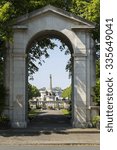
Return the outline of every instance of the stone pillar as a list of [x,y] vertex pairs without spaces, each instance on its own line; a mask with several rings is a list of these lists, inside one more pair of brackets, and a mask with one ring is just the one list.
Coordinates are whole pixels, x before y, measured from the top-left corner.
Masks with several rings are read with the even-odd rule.
[[12,51],[12,44],[9,42],[8,41],[6,46],[7,48],[5,62],[5,86],[7,94],[6,95],[6,107],[4,113],[8,116],[10,120],[12,119],[13,107],[13,102],[12,95],[13,97],[12,90],[12,71],[13,73],[12,68],[12,55],[11,57]]
[[12,117],[11,119],[12,127],[17,128],[25,128],[27,125],[25,111],[26,108],[24,107],[26,106],[25,95],[26,78],[25,63],[25,56],[26,58],[25,54],[16,52],[15,51],[12,55],[12,70],[11,74],[12,76],[11,80],[12,80],[11,84],[12,90],[12,94],[13,110]]
[[81,54],[75,54],[74,57],[74,65],[73,65],[74,67],[73,88],[74,101],[73,108],[73,127],[86,127],[87,118],[86,103],[86,97],[87,93],[86,88],[86,78],[87,74],[86,69],[86,58],[85,54],[79,55]]
[[4,115],[5,113],[10,119],[10,110],[9,112],[10,108],[10,105],[9,107],[10,103],[9,99],[10,95],[10,51],[8,45],[10,44],[7,44],[7,47],[5,61],[5,81],[4,82],[6,90],[6,100],[5,98],[6,102],[6,107],[4,111]]

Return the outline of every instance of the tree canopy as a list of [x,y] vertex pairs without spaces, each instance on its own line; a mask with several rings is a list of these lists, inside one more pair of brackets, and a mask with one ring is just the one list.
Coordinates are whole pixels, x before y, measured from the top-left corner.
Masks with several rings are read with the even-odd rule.
[[32,99],[34,97],[40,97],[41,96],[39,90],[36,86],[29,84],[28,85],[28,99]]
[[84,18],[96,23],[96,29],[94,35],[94,39],[98,40],[99,42],[99,32],[96,31],[99,31],[100,12],[100,0],[20,0],[20,3],[19,0],[1,0],[0,3],[0,37],[3,38],[8,38],[9,36],[9,24],[11,24],[17,17],[30,12],[36,9],[42,8],[43,7],[49,4],[63,9],[73,13],[77,15],[79,15]]
[[63,98],[67,98],[71,100],[71,95],[72,93],[71,86],[67,87],[67,88],[63,90],[62,95]]

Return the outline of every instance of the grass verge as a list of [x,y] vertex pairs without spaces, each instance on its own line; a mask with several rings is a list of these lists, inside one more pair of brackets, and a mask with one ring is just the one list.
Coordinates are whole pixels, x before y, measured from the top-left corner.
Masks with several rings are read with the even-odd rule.
[[70,115],[70,111],[66,109],[62,109],[62,113],[65,115]]

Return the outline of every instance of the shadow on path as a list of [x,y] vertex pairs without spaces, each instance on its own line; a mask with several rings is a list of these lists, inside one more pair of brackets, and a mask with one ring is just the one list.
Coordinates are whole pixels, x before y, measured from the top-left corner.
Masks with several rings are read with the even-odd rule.
[[33,136],[37,135],[38,136],[42,134],[50,134],[54,133],[61,134],[69,134],[65,131],[68,129],[71,129],[72,127],[71,122],[70,124],[70,119],[69,117],[62,114],[60,110],[43,110],[42,112],[38,112],[40,113],[32,119],[28,124],[28,127],[25,129],[12,129],[4,130],[0,131],[0,135],[3,136],[7,137],[14,136]]
[[41,113],[31,120],[28,126],[28,128],[35,129],[45,129],[49,130],[58,129],[60,130],[61,129],[71,128],[72,127],[70,122],[70,118],[69,117],[62,114],[60,110],[45,110],[41,112]]

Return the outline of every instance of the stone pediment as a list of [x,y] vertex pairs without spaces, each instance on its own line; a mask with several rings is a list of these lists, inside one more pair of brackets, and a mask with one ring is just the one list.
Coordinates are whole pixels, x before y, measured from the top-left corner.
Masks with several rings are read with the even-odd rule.
[[95,27],[94,23],[91,22],[81,17],[68,12],[59,8],[53,7],[55,6],[48,5],[40,9],[34,11],[30,13],[24,14],[26,15],[21,16],[16,19],[16,23],[15,24],[17,27],[17,29],[19,24],[19,28],[25,28],[25,26],[20,27],[22,26],[20,25],[26,25],[24,24],[28,23],[29,20],[39,17],[45,14],[48,15],[51,13],[51,15],[53,14],[59,17],[61,17],[66,18],[68,22],[75,22],[75,25],[70,28],[72,29],[76,29],[80,28],[80,29],[84,28],[89,29],[95,28]]

